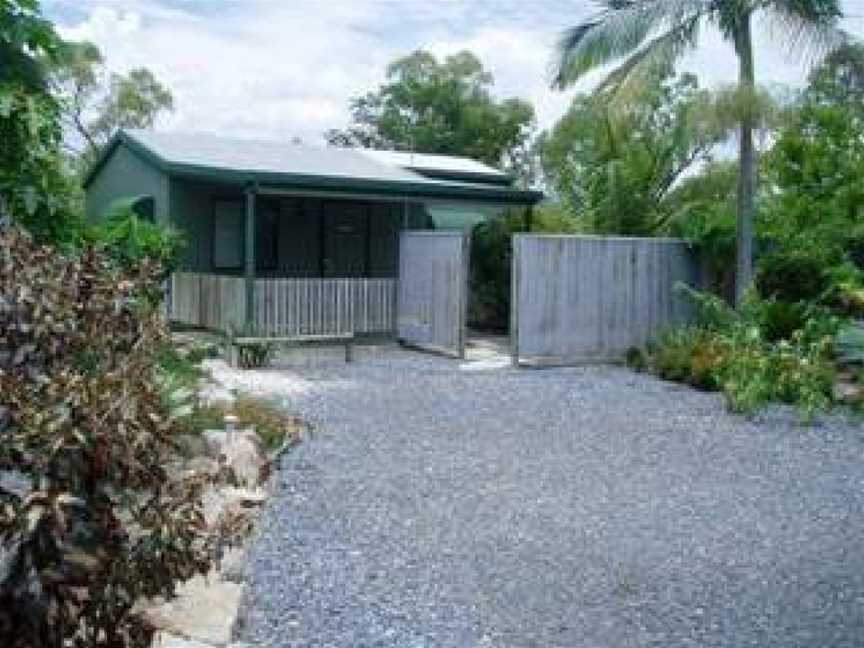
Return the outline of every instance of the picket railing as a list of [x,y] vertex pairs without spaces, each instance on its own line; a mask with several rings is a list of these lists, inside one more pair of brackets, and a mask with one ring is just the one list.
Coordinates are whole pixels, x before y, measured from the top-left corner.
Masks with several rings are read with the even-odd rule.
[[[255,280],[254,318],[253,333],[264,336],[292,336],[355,333],[389,334],[395,330],[396,310],[396,279],[341,278],[337,279],[311,278],[307,279],[276,278]],[[231,277],[200,273],[178,272],[172,275],[170,318],[176,322],[222,331],[246,329],[246,304],[245,281],[242,277]]]

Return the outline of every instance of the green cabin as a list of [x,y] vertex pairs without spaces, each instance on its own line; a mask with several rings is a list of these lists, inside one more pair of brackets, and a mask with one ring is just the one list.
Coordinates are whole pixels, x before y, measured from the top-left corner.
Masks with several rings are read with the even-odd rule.
[[287,142],[252,141],[207,135],[126,130],[118,132],[85,179],[87,215],[96,219],[120,200],[130,200],[156,221],[179,229],[186,242],[180,267],[170,282],[169,310],[173,319],[189,324],[221,330],[242,326],[273,335],[320,333],[336,327],[359,333],[392,333],[399,264],[400,231],[468,227],[511,208],[528,209],[543,197],[539,192],[516,189],[507,174],[468,158],[400,152],[317,147]]

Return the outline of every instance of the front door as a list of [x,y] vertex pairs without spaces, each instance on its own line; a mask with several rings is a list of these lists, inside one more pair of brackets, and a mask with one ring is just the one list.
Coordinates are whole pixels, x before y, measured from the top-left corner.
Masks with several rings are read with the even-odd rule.
[[329,201],[324,203],[322,273],[324,277],[366,277],[368,265],[368,231],[369,209],[367,204],[342,201]]
[[397,309],[397,330],[400,340],[410,345],[439,351],[462,358],[465,358],[465,331],[469,250],[469,237],[461,231],[405,231],[401,233],[399,283]]

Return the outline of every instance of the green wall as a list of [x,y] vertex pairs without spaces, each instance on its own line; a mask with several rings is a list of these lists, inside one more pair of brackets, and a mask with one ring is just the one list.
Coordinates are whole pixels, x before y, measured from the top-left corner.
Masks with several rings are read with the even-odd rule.
[[169,212],[169,180],[166,174],[143,160],[121,143],[114,150],[86,189],[85,208],[88,219],[98,219],[110,204],[118,198],[146,195],[153,196],[156,222],[167,223]]

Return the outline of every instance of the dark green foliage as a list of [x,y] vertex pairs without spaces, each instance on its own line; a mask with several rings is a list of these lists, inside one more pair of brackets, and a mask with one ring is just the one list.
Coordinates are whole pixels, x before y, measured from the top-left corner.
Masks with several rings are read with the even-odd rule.
[[470,274],[469,281],[470,296],[468,317],[470,324],[478,328],[505,332],[509,328],[512,252],[512,237],[514,233],[526,231],[526,223],[524,215],[513,212],[501,217],[490,219],[474,228],[472,233]]
[[0,221],[15,216],[17,222],[25,226],[40,240],[70,246],[76,244],[82,225],[81,217],[73,211],[77,189],[65,169],[60,152],[61,131],[60,120],[60,105],[49,92],[45,62],[55,59],[60,48],[60,41],[50,23],[41,17],[36,0],[0,0]]
[[625,354],[625,364],[639,373],[648,367],[648,359],[645,352],[641,349],[637,347],[630,347]]
[[830,286],[823,261],[807,251],[799,250],[791,251],[780,251],[767,255],[760,260],[756,277],[756,287],[762,297],[790,302],[817,301]]
[[519,177],[530,175],[530,157],[525,153],[534,120],[534,108],[520,99],[497,100],[491,95],[492,76],[474,55],[465,51],[446,57],[442,63],[428,52],[420,50],[389,64],[386,82],[377,90],[351,100],[351,125],[344,131],[333,130],[325,134],[330,144],[469,156],[496,167],[503,166]]

